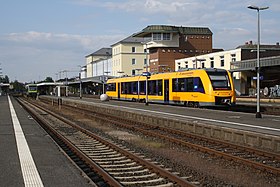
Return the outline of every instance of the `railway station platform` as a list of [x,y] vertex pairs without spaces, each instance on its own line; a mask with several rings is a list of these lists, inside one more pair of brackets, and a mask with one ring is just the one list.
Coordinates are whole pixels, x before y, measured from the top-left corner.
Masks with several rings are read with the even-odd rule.
[[51,187],[60,186],[71,186],[75,187],[88,186],[93,186],[86,177],[82,176],[81,171],[69,160],[66,157],[63,153],[49,136],[18,103],[13,97],[5,96],[0,96],[0,166],[1,170],[0,175],[0,186],[11,186],[15,187],[30,186],[53,186]]

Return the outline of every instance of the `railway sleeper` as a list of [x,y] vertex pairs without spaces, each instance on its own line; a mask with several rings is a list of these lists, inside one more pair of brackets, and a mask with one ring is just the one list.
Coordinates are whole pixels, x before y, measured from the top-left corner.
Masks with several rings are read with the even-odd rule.
[[133,171],[128,171],[124,173],[125,172],[110,172],[110,174],[116,176],[114,177],[119,176],[124,176],[124,177],[129,175],[134,176],[132,175],[137,175],[142,173],[142,175],[148,174],[151,172],[147,169],[141,169],[143,170]]
[[133,178],[133,180],[137,177],[138,179],[145,178],[150,178],[157,177],[157,174],[153,173],[148,174],[139,176],[130,176],[119,177],[115,177],[116,179],[121,180],[132,180]]
[[[103,158],[105,157],[101,158],[93,158],[89,155],[90,158],[96,162],[101,161],[108,161],[108,158]],[[121,156],[121,157],[114,158],[110,158],[111,161],[116,160],[122,160],[127,158],[125,156]]]
[[129,182],[121,182],[121,184],[128,186],[138,186],[136,185],[140,186],[138,185],[149,186],[153,186],[161,184],[161,185],[164,184],[170,184],[170,186],[174,186],[174,184],[170,183],[167,182],[166,179],[162,178],[156,178],[158,179],[150,180],[141,181]]
[[119,153],[111,155],[112,154],[107,155],[95,154],[89,154],[91,153],[87,154],[92,158],[94,159],[97,158],[95,159],[102,158],[112,159],[121,157],[122,155]]
[[98,164],[102,165],[102,164],[106,165],[107,164],[113,164],[111,163],[117,164],[121,164],[129,162],[133,162],[132,161],[131,159],[127,159],[125,160],[116,160],[112,161],[110,160],[102,162],[98,162]]
[[133,166],[137,166],[137,163],[135,162],[130,162],[132,163],[120,164],[113,164],[115,163],[106,165],[100,164],[98,164],[102,167],[105,168],[109,168],[118,167],[119,168],[124,167],[122,168]]
[[139,165],[135,165],[137,166],[122,168],[107,168],[106,171],[110,173],[110,171],[124,171],[122,172],[137,170],[135,171],[143,169],[143,166]]
[[94,155],[101,155],[106,156],[115,155],[118,153],[116,151],[106,152],[93,152],[90,150],[86,150],[85,152],[82,148],[81,150],[87,154]]

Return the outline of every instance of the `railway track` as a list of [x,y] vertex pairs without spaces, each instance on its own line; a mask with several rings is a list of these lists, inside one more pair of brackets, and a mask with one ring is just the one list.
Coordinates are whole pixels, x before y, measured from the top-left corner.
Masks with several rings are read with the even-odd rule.
[[103,179],[96,179],[101,186],[159,186],[163,187],[174,186],[193,186],[198,181],[188,181],[182,178],[181,178],[156,164],[149,161],[149,159],[145,159],[143,156],[128,150],[127,148],[100,137],[69,120],[37,104],[28,102],[19,98],[19,102],[43,125],[43,128],[47,129],[58,143],[63,146],[63,149],[67,151],[69,156],[75,159],[75,162],[81,162],[83,170],[92,175],[93,171],[99,174],[89,178],[97,178],[101,175]]
[[[76,110],[76,112],[81,112],[91,117],[98,118],[98,119],[118,126],[124,128],[134,131],[143,133],[145,135],[158,138],[175,144],[180,145],[186,146],[199,151],[227,159],[233,161],[267,172],[280,176],[280,155],[275,153],[267,152],[249,147],[242,146],[226,142],[187,133],[182,131],[148,124],[120,118],[117,116],[113,116],[101,113],[94,113],[84,108],[75,107],[71,107],[71,110]],[[68,106],[63,105],[64,108]]]

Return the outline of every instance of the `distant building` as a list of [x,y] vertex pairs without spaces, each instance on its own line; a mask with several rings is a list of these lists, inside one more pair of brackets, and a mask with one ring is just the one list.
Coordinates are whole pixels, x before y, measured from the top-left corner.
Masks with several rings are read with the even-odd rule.
[[178,59],[194,56],[210,53],[212,52],[212,33],[209,28],[197,27],[189,27],[161,25],[150,25],[145,28],[141,31],[133,35],[135,37],[141,37],[145,39],[144,48],[147,48],[149,52],[149,71],[153,73],[155,72],[175,71],[175,60]]
[[126,38],[112,45],[111,44],[112,50],[112,76],[120,76],[127,75],[129,76],[138,74],[142,73],[145,66],[146,61],[145,52],[142,44],[144,40],[143,38],[139,38],[130,36]]
[[[242,67],[242,62],[258,58],[257,57],[257,46],[250,41],[243,45],[237,47],[236,49],[206,54],[193,57],[191,57],[175,60],[175,72],[181,69],[190,68],[220,68],[228,70],[232,70],[234,67],[231,65],[239,62],[241,65],[239,69],[234,71],[233,76],[235,83],[235,87],[238,92],[243,95],[249,95],[250,89],[256,87],[254,78],[256,75],[255,68],[246,68],[244,62],[244,67]],[[280,47],[278,42],[276,45],[260,45],[260,58],[276,56],[280,56]],[[270,75],[267,74],[266,76],[269,80],[271,76],[275,79],[280,80],[280,75],[278,75],[278,78],[275,78],[277,73],[272,73],[276,71],[270,70]],[[279,69],[278,65],[273,68]],[[252,67],[255,67],[254,63]],[[272,81],[271,77],[270,83]],[[273,64],[270,65],[273,67]],[[264,67],[263,70],[264,73]],[[265,84],[262,85],[265,86]]]
[[112,64],[111,66],[112,60],[112,49],[110,48],[102,48],[98,50],[97,51],[86,56],[86,77],[88,78],[103,75],[104,71],[105,73],[106,71],[109,76],[112,71],[111,70]]

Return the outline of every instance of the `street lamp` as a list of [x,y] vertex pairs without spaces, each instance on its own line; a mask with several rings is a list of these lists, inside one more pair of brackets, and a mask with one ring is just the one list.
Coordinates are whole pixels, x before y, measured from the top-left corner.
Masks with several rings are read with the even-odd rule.
[[148,51],[147,53],[148,47],[147,49],[148,42],[143,43],[145,44],[145,51],[146,65],[146,75],[147,73],[146,78],[146,94],[145,105],[148,105]]
[[81,100],[82,98],[82,68],[84,68],[80,65],[77,66],[80,67],[79,78],[79,83],[80,89],[79,87],[80,91],[80,93],[79,96]]
[[[104,73],[108,74],[107,75],[107,78],[109,73],[110,73],[108,70],[108,60],[110,56],[109,52],[106,52],[106,58],[104,59],[102,59],[103,72],[102,75],[103,88],[102,92],[103,90],[102,94],[105,94],[105,82]],[[107,67],[107,71],[105,72],[104,62],[106,59]]]
[[256,66],[257,74],[257,107],[256,118],[262,118],[260,111],[260,13],[259,15],[260,10],[265,10],[269,8],[270,7],[260,7],[252,5],[248,6],[249,9],[257,10],[258,22],[257,26],[258,32],[257,50],[257,68]]

